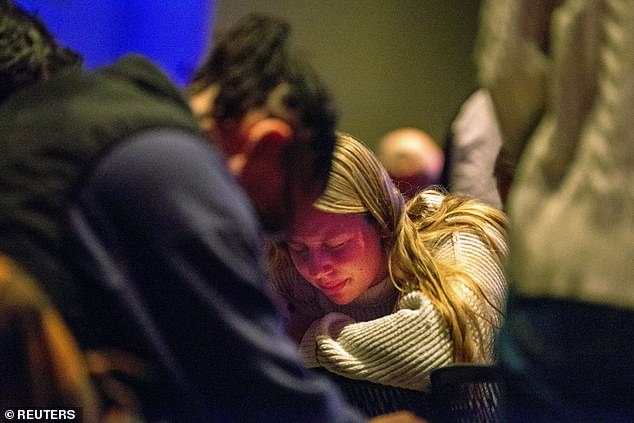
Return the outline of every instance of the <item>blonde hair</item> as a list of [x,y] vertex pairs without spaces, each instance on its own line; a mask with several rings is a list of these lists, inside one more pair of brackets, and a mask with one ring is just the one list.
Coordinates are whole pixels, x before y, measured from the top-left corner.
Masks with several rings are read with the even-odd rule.
[[[454,361],[470,361],[477,356],[476,345],[483,345],[475,340],[481,337],[476,313],[453,288],[451,281],[458,277],[476,295],[500,313],[471,276],[453,266],[439,262],[432,254],[433,244],[458,231],[476,231],[481,235],[500,264],[504,253],[504,246],[496,244],[494,240],[504,236],[505,216],[503,212],[479,202],[458,196],[444,194],[434,189],[425,190],[404,204],[403,197],[374,153],[361,142],[347,134],[339,133],[333,156],[333,162],[327,185],[323,194],[314,204],[315,208],[325,212],[342,214],[357,213],[366,213],[376,225],[384,246],[389,253],[388,269],[392,283],[404,294],[417,290],[424,292],[439,311],[449,328],[453,342]],[[270,271],[280,272],[292,264],[284,245],[277,245],[269,256]],[[278,287],[280,291],[292,292],[292,287]]]
[[[435,259],[432,253],[434,245],[454,233],[468,231],[478,233],[485,242],[495,261],[501,266],[506,249],[503,240],[505,236],[506,216],[502,211],[478,201],[456,195],[446,195],[426,189],[408,202],[397,231],[396,242],[392,249],[389,260],[389,274],[394,285],[403,293],[419,290],[425,293],[447,323],[453,342],[453,357],[456,362],[469,362],[481,354],[477,346],[484,347],[483,342],[475,342],[482,339],[478,318],[485,318],[486,313],[481,316],[464,300],[457,290],[456,281],[460,281],[472,292],[501,317],[502,312],[469,274],[459,268]],[[431,201],[435,196],[438,202]]]
[[321,196],[314,204],[315,208],[325,212],[342,214],[353,213],[369,213],[383,237],[387,237],[393,242],[396,229],[404,207],[404,200],[398,189],[394,186],[388,173],[372,152],[358,140],[347,134],[339,133],[333,156],[333,161],[326,188]]

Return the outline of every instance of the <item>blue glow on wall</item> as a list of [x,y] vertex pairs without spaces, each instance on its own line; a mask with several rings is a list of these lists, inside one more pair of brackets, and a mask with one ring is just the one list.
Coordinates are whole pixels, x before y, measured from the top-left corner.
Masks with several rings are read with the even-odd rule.
[[139,53],[151,58],[165,70],[177,84],[184,86],[189,80],[193,71],[203,57],[209,42],[213,12],[213,0],[14,0],[17,4],[40,17],[62,45],[70,47],[83,54],[88,69],[110,63],[126,53]]

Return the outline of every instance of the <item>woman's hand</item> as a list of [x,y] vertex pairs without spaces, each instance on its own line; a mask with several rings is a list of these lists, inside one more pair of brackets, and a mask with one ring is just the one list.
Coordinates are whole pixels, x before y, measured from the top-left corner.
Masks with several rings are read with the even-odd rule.
[[370,419],[367,423],[428,423],[426,420],[408,411],[401,411],[388,414],[380,415]]

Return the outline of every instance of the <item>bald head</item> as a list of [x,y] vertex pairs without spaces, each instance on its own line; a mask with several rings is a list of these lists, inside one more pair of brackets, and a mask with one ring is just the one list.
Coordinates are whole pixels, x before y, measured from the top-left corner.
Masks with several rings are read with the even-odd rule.
[[388,172],[404,195],[410,197],[425,187],[439,183],[444,161],[443,152],[433,139],[424,131],[414,128],[401,128],[388,133],[380,140],[378,148],[378,156]]

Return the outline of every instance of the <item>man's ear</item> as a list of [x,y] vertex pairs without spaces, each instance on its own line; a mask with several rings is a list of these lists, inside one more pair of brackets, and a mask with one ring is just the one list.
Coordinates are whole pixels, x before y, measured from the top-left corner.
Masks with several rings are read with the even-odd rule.
[[[258,121],[248,128],[243,146],[240,152],[231,156],[228,160],[228,165],[231,172],[235,175],[240,175],[243,171],[245,165],[252,155],[267,154],[274,155],[292,142],[294,133],[290,125],[281,119],[275,118],[269,118]],[[271,159],[276,159],[276,157],[271,157]]]
[[268,144],[265,146],[274,147],[282,147],[292,142],[293,136],[293,131],[290,125],[281,119],[275,118],[268,118],[259,121],[250,127],[247,134],[247,142],[250,147],[249,150],[253,150],[257,146],[262,143]]

